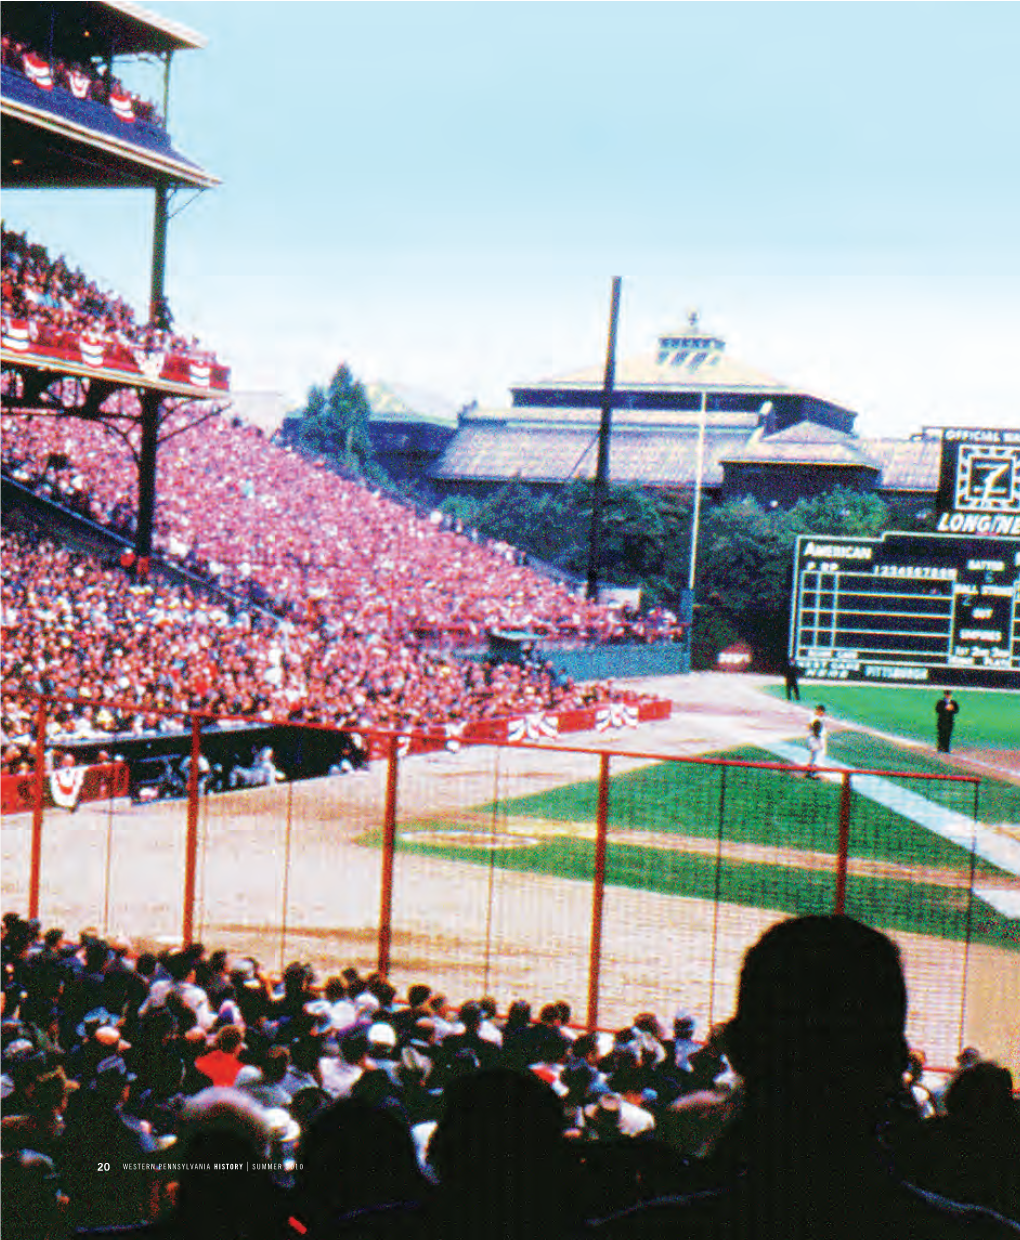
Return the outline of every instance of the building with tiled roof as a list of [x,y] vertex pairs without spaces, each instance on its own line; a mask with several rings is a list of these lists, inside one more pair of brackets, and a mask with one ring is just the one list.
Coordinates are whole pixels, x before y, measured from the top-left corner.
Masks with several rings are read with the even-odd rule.
[[[863,441],[854,434],[856,412],[829,399],[783,383],[728,356],[723,338],[701,329],[694,314],[682,330],[662,335],[653,354],[623,359],[616,365],[609,472],[612,482],[673,489],[693,489],[699,474],[699,442],[704,431],[701,474],[706,491],[722,499],[751,495],[762,503],[783,505],[842,486],[861,491],[874,491],[903,506],[930,503],[938,482],[940,444],[938,433],[908,441]],[[428,477],[439,495],[464,494],[483,496],[515,477],[534,487],[560,486],[573,479],[595,477],[603,380],[601,366],[514,388],[510,408],[475,408],[461,413],[456,433],[432,466]]]
[[750,493],[761,502],[790,505],[806,493],[824,493],[839,486],[856,491],[873,491],[879,482],[882,469],[862,442],[849,434],[810,422],[801,422],[768,436],[759,427],[739,451],[721,461],[723,476],[720,495],[725,499],[739,499]]

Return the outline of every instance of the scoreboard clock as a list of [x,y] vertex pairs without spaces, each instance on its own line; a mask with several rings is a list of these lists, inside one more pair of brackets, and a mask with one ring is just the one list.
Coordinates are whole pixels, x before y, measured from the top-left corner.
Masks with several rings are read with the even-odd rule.
[[959,447],[957,458],[957,474],[955,482],[955,511],[1014,512],[1020,509],[1020,451],[1011,445],[994,445],[964,444]]
[[[796,545],[791,616],[790,656],[808,677],[836,680],[917,682],[969,679],[1020,689],[1020,538],[988,538],[888,532],[877,540],[801,535]],[[974,469],[975,486],[981,488],[985,503],[1001,483],[994,467]]]
[[1020,429],[1004,428],[950,428],[942,430],[939,483],[936,495],[936,509],[939,515],[937,532],[1020,537]]

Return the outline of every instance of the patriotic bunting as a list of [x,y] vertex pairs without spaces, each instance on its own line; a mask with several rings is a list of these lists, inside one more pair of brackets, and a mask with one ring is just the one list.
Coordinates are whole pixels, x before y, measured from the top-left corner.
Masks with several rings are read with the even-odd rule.
[[49,63],[35,52],[26,52],[23,57],[23,66],[27,77],[38,87],[45,90],[52,90],[54,85],[52,73]]
[[6,320],[3,325],[2,343],[4,347],[19,352],[28,352],[30,348],[29,322],[22,320]]
[[623,703],[612,703],[598,708],[596,715],[596,730],[605,731],[611,728],[638,727],[638,711],[637,707]]
[[50,790],[52,798],[55,804],[66,809],[73,810],[77,808],[87,769],[83,767],[73,767],[69,768],[61,768],[53,772],[50,777]]
[[147,352],[140,349],[133,351],[133,357],[141,373],[151,379],[157,379],[161,374],[164,367],[166,354],[162,351]]
[[76,69],[71,69],[68,73],[68,83],[71,93],[77,98],[83,100],[89,98],[91,83],[90,78],[84,73]]
[[131,96],[118,91],[112,91],[109,100],[110,106],[116,116],[125,123],[133,123],[135,119]]
[[534,741],[555,737],[558,733],[558,716],[536,713],[520,718],[513,718],[508,721],[508,740],[512,742],[518,742],[526,739]]
[[79,341],[80,350],[83,362],[92,367],[98,368],[103,367],[105,347],[102,341],[96,341],[81,337]]

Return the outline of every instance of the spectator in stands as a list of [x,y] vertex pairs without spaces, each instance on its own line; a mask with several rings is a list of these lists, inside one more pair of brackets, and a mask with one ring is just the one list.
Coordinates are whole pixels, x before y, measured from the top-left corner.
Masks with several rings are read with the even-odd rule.
[[[585,1033],[571,1042],[566,1063],[540,1058],[522,1076],[556,1107],[557,1130],[569,1126],[584,1178],[555,1142],[550,1156],[573,1186],[567,1207],[526,1164],[519,1169],[525,1198],[537,1191],[549,1227],[566,1207],[566,1235],[581,1211],[601,1216],[659,1193],[708,1188],[698,1200],[672,1199],[598,1225],[607,1235],[658,1235],[749,1216],[761,1235],[774,1226],[804,1236],[849,1234],[931,1236],[1014,1234],[982,1213],[927,1202],[888,1173],[873,1137],[887,1088],[899,1086],[902,1064],[902,978],[894,951],[882,937],[843,919],[820,918],[774,930],[747,956],[736,1020],[724,1031],[744,1085],[724,1088],[726,1063],[714,1029],[706,1046],[687,1055],[693,1086],[672,1102],[659,1084],[666,1055],[653,1012],[643,1012],[617,1034],[610,1088],[597,1076],[598,1039]],[[235,993],[267,996],[274,982],[251,960],[233,962],[199,947],[163,953],[162,964],[85,931],[78,946],[11,913],[2,921],[7,1010],[4,1023],[4,1154],[29,1142],[45,1147],[71,1201],[71,1218],[91,1225],[116,1221],[134,1226],[155,1207],[147,1184],[121,1194],[116,1176],[100,1179],[80,1159],[98,1140],[136,1163],[151,1160],[156,1144],[184,1131],[181,1116],[190,1095],[219,1096],[198,1069],[210,1046],[186,992],[193,987],[221,999],[216,1040],[240,1037],[240,1026],[224,1025]],[[307,1127],[329,1099],[320,1086],[346,1072],[351,1097],[380,1107],[423,1141],[441,1119],[461,1141],[473,1136],[457,1098],[491,1099],[512,1145],[515,1115],[531,1108],[484,1084],[479,1040],[466,1045],[482,1005],[471,999],[453,1016],[423,982],[414,985],[401,1005],[386,980],[347,969],[333,980],[330,1003],[291,979],[292,1019],[266,1021],[265,1008],[245,1034],[250,1061],[234,1079],[252,1104],[279,1107]],[[914,1150],[895,1149],[899,1164],[927,1188],[1007,1211],[1015,1208],[1015,1171],[1007,1156],[1017,1139],[1009,1073],[981,1063],[981,1073],[960,1072],[948,1094],[948,1120],[919,1121],[923,1140]],[[57,988],[55,1034],[42,1052],[24,1013],[42,1009],[53,978],[75,960],[83,977],[94,969],[102,945],[107,958],[99,973],[136,978],[156,1002],[127,998],[124,1039],[113,1012],[91,1012],[65,1042],[61,989]],[[445,1226],[474,1175],[474,1185],[496,1184],[493,1206],[469,1204],[466,1222],[495,1226],[508,1190],[500,1175],[474,1165],[490,1137],[478,1133],[478,1150],[441,1185],[437,1204],[416,1205],[417,1191],[395,1191],[397,1229]],[[549,1047],[563,1008],[559,1001],[533,1026],[527,1004],[517,1004],[508,1042],[515,1027]],[[332,1043],[332,1004],[351,1002],[356,1019],[341,1039],[343,1060]],[[846,1229],[832,1214],[834,1193],[847,1211]],[[337,1185],[331,1208],[341,1206],[349,1187]],[[450,1026],[443,1042],[436,1041],[436,1017]],[[110,1186],[118,1202],[90,1201]],[[373,1235],[391,1234],[373,1213]],[[440,1136],[432,1175],[444,1164]],[[286,1071],[292,1048],[297,1072]]]
[[[175,1209],[158,1224],[159,1240],[189,1240],[195,1237],[279,1240],[279,1236],[296,1234],[286,1224],[287,1200],[270,1173],[270,1126],[265,1112],[237,1090],[210,1088],[190,1099],[183,1108],[179,1137],[172,1161],[183,1169],[179,1173]],[[138,1240],[147,1233],[139,1229]]]
[[99,1063],[93,1084],[75,1096],[75,1106],[68,1110],[64,1165],[73,1218],[78,1226],[130,1224],[146,1216],[150,1208],[149,1195],[152,1179],[136,1165],[149,1162],[157,1147],[148,1124],[127,1112],[127,1105],[134,1074],[130,1073],[123,1058],[115,1053]]
[[498,1069],[466,1076],[448,1087],[444,1113],[429,1145],[429,1158],[440,1181],[434,1205],[434,1233],[455,1240],[487,1236],[564,1238],[580,1230],[577,1164],[563,1135],[563,1112],[554,1095],[536,1077]]
[[293,1095],[283,1086],[290,1064],[290,1056],[288,1048],[284,1046],[271,1046],[263,1057],[260,1071],[256,1069],[256,1074],[242,1084],[239,1080],[236,1085],[241,1091],[250,1096],[263,1107],[288,1109]]
[[715,1191],[652,1202],[609,1220],[596,1230],[606,1237],[658,1237],[673,1234],[695,1237],[779,1236],[823,1240],[844,1237],[933,1238],[1006,1237],[1020,1232],[999,1216],[923,1194],[889,1174],[874,1132],[884,1102],[904,1072],[907,1050],[903,1035],[907,997],[897,948],[884,936],[846,917],[805,917],[776,924],[747,953],[741,973],[737,1012],[727,1032],[728,1055],[747,1086],[742,1113],[728,1133],[729,1174]]
[[78,1088],[78,1083],[68,1080],[60,1066],[44,1072],[33,1081],[23,1114],[14,1114],[6,1107],[2,1122],[2,1146],[5,1154],[13,1150],[33,1150],[59,1162],[61,1157],[66,1126],[64,1116],[70,1094]]
[[199,1056],[195,1063],[196,1070],[207,1078],[213,1086],[226,1087],[233,1086],[241,1067],[241,1054],[244,1049],[243,1033],[239,1027],[234,1025],[224,1025],[215,1035],[213,1046],[205,1055]]
[[0,1166],[0,1197],[3,1203],[5,1240],[60,1240],[66,1233],[66,1215],[68,1200],[62,1189],[58,1172],[52,1159],[30,1148],[4,1154]]
[[910,1130],[901,1132],[896,1151],[908,1175],[923,1187],[961,1201],[986,1206],[1020,1223],[1020,1112],[1014,1093],[1012,1075],[1008,1069],[992,1062],[979,1060],[962,1068],[953,1077],[944,1096],[945,1115],[929,1123],[917,1123]]
[[[288,634],[252,630],[245,616],[232,621],[225,611],[202,606],[188,590],[138,588],[86,557],[42,545],[35,549],[26,537],[6,533],[2,558],[9,587],[5,598],[3,663],[4,675],[3,721],[10,740],[31,744],[35,693],[75,693],[82,715],[91,706],[89,726],[94,732],[149,729],[174,722],[175,714],[190,707],[286,718],[303,716],[343,726],[430,726],[458,717],[463,720],[498,717],[535,709],[566,709],[614,695],[608,686],[589,686],[582,690],[533,683],[518,669],[504,669],[486,686],[474,664],[460,667],[452,660],[408,645],[397,651],[397,665],[389,666],[384,648],[366,658],[363,637],[324,638],[319,630],[294,626]],[[80,731],[76,714],[54,732],[54,739]],[[72,641],[71,632],[95,632],[88,644]],[[10,760],[23,762],[21,745]],[[341,651],[349,651],[350,663],[340,662]]]
[[430,1187],[419,1170],[408,1127],[390,1112],[355,1099],[339,1099],[311,1121],[302,1144],[302,1165],[295,1194],[294,1214],[314,1235],[339,1234],[358,1217],[371,1220],[375,1213],[381,1225],[380,1232],[387,1234],[386,1223],[396,1229],[417,1217],[430,1196]]
[[[25,235],[2,230],[2,312],[5,337],[27,331],[25,339],[44,349],[80,355],[83,348],[90,348],[93,359],[97,353],[105,362],[136,369],[141,364],[135,354],[161,355],[193,362],[215,362],[214,356],[195,341],[150,324],[135,324],[133,311],[123,299],[101,290],[80,271],[72,271],[62,256],[54,260],[42,245],[29,244]],[[118,83],[114,86],[120,101],[131,101]]]

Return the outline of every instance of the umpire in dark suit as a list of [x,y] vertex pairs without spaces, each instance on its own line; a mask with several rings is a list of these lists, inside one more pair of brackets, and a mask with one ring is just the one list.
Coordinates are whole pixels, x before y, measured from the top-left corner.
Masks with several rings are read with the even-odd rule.
[[937,747],[939,752],[950,753],[952,734],[956,717],[959,712],[959,705],[952,696],[952,691],[947,689],[940,700],[936,703]]

